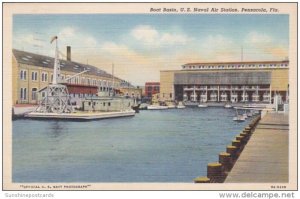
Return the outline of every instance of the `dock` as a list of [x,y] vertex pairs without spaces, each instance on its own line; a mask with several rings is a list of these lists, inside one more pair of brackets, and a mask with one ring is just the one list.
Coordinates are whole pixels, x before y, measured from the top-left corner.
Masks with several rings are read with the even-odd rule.
[[289,154],[288,150],[289,146],[289,121],[288,114],[273,112],[275,113],[267,113],[260,121],[254,131],[250,139],[228,175],[224,183],[277,183],[284,183],[289,182]]

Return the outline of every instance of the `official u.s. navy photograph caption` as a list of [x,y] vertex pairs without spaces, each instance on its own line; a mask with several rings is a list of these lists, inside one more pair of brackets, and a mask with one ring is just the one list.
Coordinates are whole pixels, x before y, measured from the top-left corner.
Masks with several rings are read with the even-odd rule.
[[122,191],[146,191],[138,194],[167,194],[159,191],[177,191],[174,195],[185,197],[201,196],[202,192],[214,198],[294,198],[298,189],[298,158],[297,111],[298,15],[298,2],[187,2],[147,2],[87,2],[2,2],[2,173],[2,198],[55,198],[68,193],[81,198],[86,194],[111,193],[117,197],[122,197]]

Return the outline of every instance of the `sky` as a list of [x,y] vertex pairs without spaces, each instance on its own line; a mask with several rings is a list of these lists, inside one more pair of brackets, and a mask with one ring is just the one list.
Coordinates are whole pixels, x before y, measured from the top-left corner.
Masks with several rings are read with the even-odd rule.
[[61,52],[60,58],[66,59],[66,46],[72,46],[72,61],[93,65],[109,72],[112,72],[112,64],[114,64],[114,74],[136,85],[142,86],[146,81],[160,81],[160,70],[180,70],[182,64],[197,62],[217,62],[240,61],[243,48],[243,61],[279,61],[285,59],[289,56],[289,20],[288,15],[248,15],[192,14],[188,15],[158,14],[153,15],[149,14],[71,14],[67,15],[51,14],[28,14],[24,15],[13,15],[13,48],[44,55],[54,57],[54,45],[49,43],[53,36],[57,35],[59,48]]

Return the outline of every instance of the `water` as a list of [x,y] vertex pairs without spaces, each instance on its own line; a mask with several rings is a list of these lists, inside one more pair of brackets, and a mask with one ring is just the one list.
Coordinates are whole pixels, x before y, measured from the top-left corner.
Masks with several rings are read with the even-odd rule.
[[219,152],[226,151],[226,147],[236,135],[246,126],[247,122],[239,123],[232,121],[235,111],[231,109],[217,108],[188,108],[158,111],[142,111],[134,117],[101,120],[84,122],[19,120],[13,121],[13,182],[191,182],[196,176],[205,176],[207,163],[217,161]]

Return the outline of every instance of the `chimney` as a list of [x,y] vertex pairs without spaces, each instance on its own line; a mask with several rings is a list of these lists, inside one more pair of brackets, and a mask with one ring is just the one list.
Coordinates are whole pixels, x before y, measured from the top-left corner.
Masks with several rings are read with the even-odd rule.
[[71,47],[69,46],[67,46],[67,60],[70,61],[71,61]]

